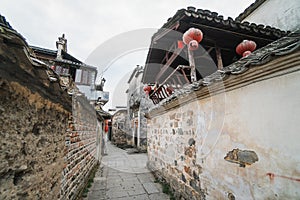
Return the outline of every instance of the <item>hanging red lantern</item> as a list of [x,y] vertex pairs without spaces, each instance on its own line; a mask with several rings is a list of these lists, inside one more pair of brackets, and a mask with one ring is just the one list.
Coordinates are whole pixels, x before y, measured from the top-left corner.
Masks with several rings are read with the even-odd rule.
[[174,90],[174,88],[170,86],[169,85],[166,89],[166,90],[169,95],[173,94]]
[[143,88],[143,89],[146,94],[149,95],[150,91],[152,90],[151,86],[148,86],[148,85]]
[[245,57],[246,57],[251,54],[251,51],[245,51],[242,56]]
[[199,44],[201,42],[203,38],[203,34],[201,30],[199,29],[194,28],[190,28],[190,29],[186,31],[183,35],[183,41],[185,44],[189,44],[192,40],[196,40]]
[[108,124],[108,120],[105,120],[105,127],[104,131],[107,132],[108,132],[109,128]]
[[189,50],[193,51],[198,49],[198,42],[196,40],[192,40],[190,41],[188,46]]
[[248,40],[243,40],[236,48],[236,50],[237,54],[242,55],[243,55],[244,52],[247,51],[253,52],[256,48],[256,43],[254,41]]

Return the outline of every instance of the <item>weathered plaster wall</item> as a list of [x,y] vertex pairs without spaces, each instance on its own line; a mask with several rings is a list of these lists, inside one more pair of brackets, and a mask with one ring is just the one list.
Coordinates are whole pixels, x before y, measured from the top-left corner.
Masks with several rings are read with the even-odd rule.
[[298,117],[300,113],[300,92],[299,88],[300,78],[300,71],[254,83],[250,85],[208,98],[188,103],[177,108],[155,116],[148,123],[148,153],[151,166],[158,170],[177,192],[177,198],[181,195],[187,199],[199,199],[203,198],[210,199],[257,199],[296,199],[300,197],[299,189],[300,179],[299,133]]
[[70,113],[57,104],[43,98],[39,94],[30,92],[30,90],[15,82],[10,82],[0,79],[0,122],[1,126],[0,163],[0,199],[58,199],[60,192],[61,174],[63,167],[63,152],[65,140],[65,133],[67,126],[67,119]]
[[291,0],[287,1],[277,0],[268,0],[264,3],[258,8],[243,20],[243,21],[247,21],[252,22],[258,24],[262,24],[271,26],[276,27],[283,30],[290,30],[292,31],[300,28],[300,14],[299,10],[300,8],[300,4],[298,0]]
[[112,142],[115,144],[119,146],[124,146],[124,147],[128,145],[133,145],[132,138],[131,134],[128,134],[128,130],[127,128],[128,124],[127,119],[128,115],[126,110],[122,111],[118,111],[117,114],[116,112],[112,118]]

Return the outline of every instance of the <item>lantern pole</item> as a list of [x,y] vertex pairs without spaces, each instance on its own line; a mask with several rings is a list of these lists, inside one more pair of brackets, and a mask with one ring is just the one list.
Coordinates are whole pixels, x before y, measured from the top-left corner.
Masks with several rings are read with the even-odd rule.
[[195,62],[194,58],[193,51],[188,48],[188,54],[189,62],[191,69],[191,75],[190,73],[191,78],[191,82],[193,82],[197,81],[196,72],[195,66]]

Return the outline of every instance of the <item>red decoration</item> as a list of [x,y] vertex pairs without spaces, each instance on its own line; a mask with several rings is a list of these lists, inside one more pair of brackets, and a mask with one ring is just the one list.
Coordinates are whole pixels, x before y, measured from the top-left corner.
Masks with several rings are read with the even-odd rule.
[[145,86],[143,89],[146,94],[149,95],[150,91],[152,90],[151,86]]
[[236,50],[237,54],[242,55],[243,55],[244,52],[248,51],[253,52],[256,48],[256,43],[253,41],[247,40],[245,40],[239,44],[236,48]]
[[251,51],[246,51],[243,53],[243,57],[246,57],[251,54]]
[[201,42],[203,38],[203,34],[201,30],[199,29],[194,28],[190,28],[190,29],[186,31],[183,35],[183,41],[185,44],[189,44],[192,40],[196,40],[199,44]]
[[108,132],[109,128],[108,124],[108,120],[105,120],[105,127],[104,131],[107,132]]
[[55,70],[56,67],[54,66],[49,67],[53,70]]
[[178,40],[177,43],[177,45],[179,49],[183,49],[184,45],[183,41]]
[[191,40],[189,43],[189,47],[188,45],[189,50],[193,51],[198,49],[198,42],[195,40]]
[[174,88],[170,86],[169,85],[166,89],[166,90],[169,95],[173,94],[174,90]]

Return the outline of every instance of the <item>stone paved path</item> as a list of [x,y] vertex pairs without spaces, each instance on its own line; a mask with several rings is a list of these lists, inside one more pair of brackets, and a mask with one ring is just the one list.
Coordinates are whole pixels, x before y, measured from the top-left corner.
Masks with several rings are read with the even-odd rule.
[[107,153],[109,154],[103,157],[101,165],[98,170],[94,179],[94,182],[90,190],[86,199],[91,200],[160,200],[166,200],[170,197],[162,192],[162,186],[158,183],[154,183],[154,178],[150,171],[146,167],[147,158],[147,154],[127,154],[127,152],[108,143],[107,146]]

